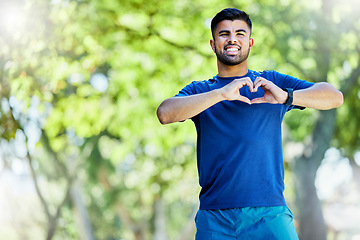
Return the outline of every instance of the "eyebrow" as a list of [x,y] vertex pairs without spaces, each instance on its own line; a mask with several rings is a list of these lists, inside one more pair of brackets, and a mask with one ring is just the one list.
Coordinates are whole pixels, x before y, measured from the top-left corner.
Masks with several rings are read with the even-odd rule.
[[[220,30],[218,33],[219,35],[223,33],[228,33],[231,31],[227,30]],[[239,29],[235,31],[237,33],[242,32],[246,33],[248,32],[244,29]]]

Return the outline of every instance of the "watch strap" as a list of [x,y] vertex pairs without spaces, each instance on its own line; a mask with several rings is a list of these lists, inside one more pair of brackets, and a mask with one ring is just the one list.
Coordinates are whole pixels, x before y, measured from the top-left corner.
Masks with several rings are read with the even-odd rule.
[[284,104],[285,105],[289,106],[292,105],[293,101],[293,89],[291,88],[284,88],[283,90],[287,92],[288,93],[288,97]]

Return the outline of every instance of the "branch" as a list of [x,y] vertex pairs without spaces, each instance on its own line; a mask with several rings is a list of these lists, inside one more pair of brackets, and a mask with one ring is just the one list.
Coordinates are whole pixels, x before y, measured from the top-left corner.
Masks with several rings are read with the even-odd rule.
[[51,216],[51,220],[49,223],[48,231],[46,240],[51,240],[53,237],[54,236],[57,224],[57,222],[61,215],[61,211],[63,207],[66,203],[68,199],[70,194],[71,184],[72,181],[70,179],[67,183],[65,196],[64,197],[61,203],[58,205],[55,216]]
[[206,54],[200,51],[196,48],[194,46],[188,45],[181,45],[177,43],[172,42],[164,38],[155,30],[152,31],[153,35],[154,35],[158,37],[163,41],[177,48],[181,49],[185,49],[197,52],[199,54],[204,57],[209,59],[213,57],[213,55],[211,54]]
[[[341,92],[342,92],[344,96],[348,95],[352,89],[352,87],[356,85],[358,81],[358,79],[360,75],[360,58],[357,67],[351,73],[349,77],[344,79],[341,86]],[[357,52],[359,56],[360,54],[360,48],[358,47],[357,46]]]
[[[149,13],[150,20],[148,25],[147,28],[149,32],[149,33],[146,37],[148,38],[152,36],[156,36],[163,41],[177,48],[181,49],[185,49],[189,50],[194,51],[199,54],[206,58],[211,58],[214,56],[211,54],[207,54],[202,52],[198,49],[191,45],[181,45],[177,43],[169,41],[161,36],[158,31],[154,29],[152,17],[157,13],[151,12],[153,13]],[[113,22],[117,28],[117,31],[119,27],[120,28],[129,33],[136,35],[141,38],[143,39],[145,34],[141,34],[137,31],[127,27],[119,23],[118,18],[118,16],[116,12],[108,10],[109,14],[111,14],[113,18]]]
[[48,205],[45,200],[45,199],[42,194],[39,186],[38,181],[36,177],[35,171],[32,165],[32,158],[29,152],[27,141],[28,141],[27,136],[26,136],[24,131],[22,130],[24,133],[26,139],[27,155],[27,157],[26,155],[28,161],[31,173],[32,179],[33,179],[37,194],[44,209],[48,220],[50,222],[52,219],[52,217],[50,213]]
[[294,67],[303,75],[306,80],[309,80],[314,82],[314,79],[308,74],[304,71],[304,69],[299,66],[300,65],[290,60],[287,56],[286,54],[284,58],[286,62],[290,64]]
[[32,165],[32,158],[29,152],[28,143],[28,139],[23,129],[20,126],[20,129],[24,132],[26,144],[27,152],[27,157],[32,176],[38,196],[45,211],[48,221],[49,225],[48,229],[47,238],[45,239],[49,240],[53,238],[55,231],[57,223],[57,221],[61,215],[61,210],[66,203],[69,197],[70,190],[73,179],[73,178],[66,177],[67,181],[66,192],[64,197],[60,204],[58,206],[56,212],[54,216],[51,215],[48,205],[40,189],[37,178],[36,177],[35,171]]
[[25,137],[26,154],[26,158],[28,161],[29,166],[31,174],[31,176],[33,180],[37,194],[44,209],[47,217],[48,221],[51,221],[52,217],[50,212],[49,209],[48,205],[45,200],[44,196],[43,196],[41,191],[39,185],[36,175],[35,171],[32,165],[33,160],[30,154],[28,144],[28,138],[25,133],[24,128],[19,124],[17,120],[14,119],[13,114],[13,109],[10,105],[10,112],[13,119],[15,121],[18,123],[18,129],[22,131]]
[[45,143],[47,150],[52,153],[56,163],[62,169],[67,181],[66,191],[64,197],[61,202],[57,207],[56,214],[55,212],[54,217],[50,212],[48,204],[45,199],[41,191],[36,175],[35,171],[32,164],[33,160],[29,150],[28,142],[28,138],[25,132],[23,127],[19,124],[18,128],[23,132],[25,137],[26,153],[26,157],[28,161],[31,174],[35,187],[37,194],[44,209],[47,219],[49,225],[48,227],[48,231],[46,239],[48,240],[52,239],[55,233],[57,222],[61,215],[61,211],[63,207],[66,203],[69,197],[71,186],[74,176],[69,176],[66,167],[59,160],[57,153],[56,154],[50,146],[49,140],[43,131],[42,138]]
[[53,156],[53,158],[58,166],[61,170],[64,175],[68,180],[69,177],[71,181],[73,180],[74,176],[70,177],[70,173],[69,175],[68,170],[65,165],[65,164],[62,163],[59,158],[57,153],[53,150],[50,144],[50,141],[45,131],[43,130],[42,129],[41,140],[42,142],[47,151]]

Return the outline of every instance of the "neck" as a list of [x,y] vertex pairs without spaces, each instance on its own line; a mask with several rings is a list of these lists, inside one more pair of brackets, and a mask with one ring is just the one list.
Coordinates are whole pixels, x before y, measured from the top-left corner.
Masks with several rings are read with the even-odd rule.
[[242,76],[246,75],[248,72],[248,67],[247,60],[237,65],[232,66],[226,65],[222,63],[218,60],[217,62],[218,72],[218,76],[221,77],[227,77]]

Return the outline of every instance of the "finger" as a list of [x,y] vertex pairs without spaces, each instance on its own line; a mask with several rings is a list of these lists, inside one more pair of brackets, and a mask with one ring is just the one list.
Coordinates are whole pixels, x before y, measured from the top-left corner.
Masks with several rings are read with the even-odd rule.
[[264,78],[260,77],[256,77],[255,82],[254,80],[254,85],[255,85]]
[[237,100],[244,102],[248,104],[251,104],[251,101],[246,97],[240,95]]
[[258,88],[266,84],[264,81],[264,79],[260,77],[257,77],[255,81],[254,82],[254,91],[257,92]]
[[246,84],[249,88],[249,89],[252,93],[254,90],[254,85],[250,78],[251,77],[246,77],[245,80],[246,80]]
[[256,77],[255,82],[254,80],[254,85],[258,83],[259,82],[264,81],[268,81],[268,80],[262,77],[258,77],[260,76]]
[[270,81],[267,80],[263,78],[259,79],[256,83],[254,87],[256,91],[257,91],[260,86],[264,91],[266,90],[270,90],[271,86],[272,86]]
[[251,82],[246,82],[246,84],[248,87],[250,91],[250,92],[254,92],[254,87],[252,82],[250,81]]
[[256,98],[251,100],[251,104],[266,103],[265,98],[263,97],[259,98]]
[[248,86],[251,92],[253,92],[254,88],[253,83],[249,77],[245,77],[245,78],[236,79],[233,81],[237,81],[240,85],[241,83],[241,87],[239,88],[241,88],[246,85]]

